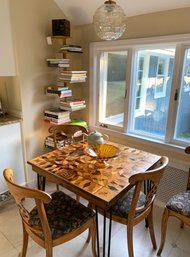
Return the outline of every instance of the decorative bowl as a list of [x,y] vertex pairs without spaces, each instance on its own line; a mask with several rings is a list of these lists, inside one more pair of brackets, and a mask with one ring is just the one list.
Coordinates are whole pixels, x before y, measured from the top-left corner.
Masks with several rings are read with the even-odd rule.
[[[101,167],[108,167],[109,165],[106,161],[106,159],[111,158],[115,156],[119,153],[120,149],[117,147],[113,145],[109,144],[98,144],[94,145],[90,145],[89,151],[89,155],[93,156],[91,157],[96,157],[98,159],[96,163],[96,166]],[[93,150],[94,152],[96,154],[93,154]]]

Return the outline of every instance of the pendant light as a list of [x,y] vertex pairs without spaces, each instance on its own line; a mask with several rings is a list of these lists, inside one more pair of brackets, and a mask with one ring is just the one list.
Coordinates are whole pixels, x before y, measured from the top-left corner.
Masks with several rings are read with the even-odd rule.
[[126,28],[125,19],[125,14],[123,10],[120,6],[117,5],[115,1],[109,0],[110,1],[105,1],[104,4],[97,9],[93,17],[93,23],[96,34],[102,39],[105,40],[115,40],[122,36]]

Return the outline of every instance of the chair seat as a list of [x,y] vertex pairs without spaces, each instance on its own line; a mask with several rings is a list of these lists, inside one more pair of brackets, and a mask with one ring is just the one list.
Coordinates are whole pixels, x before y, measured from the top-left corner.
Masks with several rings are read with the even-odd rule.
[[177,194],[170,198],[171,199],[167,202],[166,207],[171,210],[188,217],[190,217],[190,189],[189,191],[181,192]]
[[[130,208],[133,196],[134,190],[133,188],[127,192],[123,197],[118,200],[112,208],[112,214],[121,217],[126,218],[128,217],[128,213]],[[139,197],[136,208],[141,207],[143,207],[145,205],[146,201],[146,197],[144,193],[142,192],[141,191]]]
[[[92,210],[87,207],[86,207],[61,191],[57,191],[59,192],[56,192],[51,195],[52,199],[52,200],[49,204],[45,204],[45,207],[46,213],[52,234],[52,238],[55,239],[65,234],[73,231],[88,221],[88,219],[95,215],[95,214]],[[30,216],[29,223],[34,226],[41,227],[41,224],[37,210],[36,206],[30,213]],[[43,234],[39,233],[39,237],[43,238]]]

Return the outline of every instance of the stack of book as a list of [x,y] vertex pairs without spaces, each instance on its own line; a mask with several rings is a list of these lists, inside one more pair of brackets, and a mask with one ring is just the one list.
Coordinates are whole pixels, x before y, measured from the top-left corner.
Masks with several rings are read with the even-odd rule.
[[61,99],[60,104],[60,109],[65,110],[72,111],[76,111],[82,109],[86,107],[85,102],[85,100],[77,99],[70,99],[63,101]]
[[70,67],[69,61],[71,60],[63,58],[59,59],[57,58],[53,59],[53,58],[51,59],[46,59],[47,62],[49,67],[63,67],[65,68]]
[[59,80],[62,81],[66,82],[73,83],[85,82],[87,77],[87,71],[76,71],[66,70],[68,71],[64,71],[60,72],[59,76]]
[[46,89],[46,95],[57,96],[61,98],[63,97],[67,97],[72,96],[72,90],[68,87],[62,86],[64,87],[58,86],[48,86]]
[[55,139],[53,134],[50,135],[46,137],[45,142],[45,147],[55,148],[53,147],[58,148],[63,147],[65,144],[65,140],[67,137],[60,132],[60,133],[57,133],[56,135],[56,139]]
[[60,52],[64,51],[71,52],[77,52],[82,53],[82,47],[78,45],[66,44],[62,45],[60,48]]
[[44,120],[57,125],[65,123],[70,122],[70,112],[66,110],[62,110],[59,108],[51,108],[53,109],[45,110],[44,113]]

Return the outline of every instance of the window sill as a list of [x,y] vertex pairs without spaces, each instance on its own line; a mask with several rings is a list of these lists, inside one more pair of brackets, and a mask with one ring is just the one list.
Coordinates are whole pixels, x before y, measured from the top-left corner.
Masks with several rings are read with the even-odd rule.
[[131,134],[126,134],[122,132],[118,131],[115,131],[111,129],[99,127],[97,126],[92,126],[91,125],[90,130],[97,130],[100,132],[108,135],[111,141],[119,143],[132,147],[144,150],[155,154],[168,156],[170,160],[170,166],[174,166],[174,167],[183,169],[184,170],[188,170],[189,164],[189,156],[185,154],[184,149],[185,147],[169,143],[165,143],[161,141],[153,139],[149,139],[142,137],[144,136],[139,136]]

